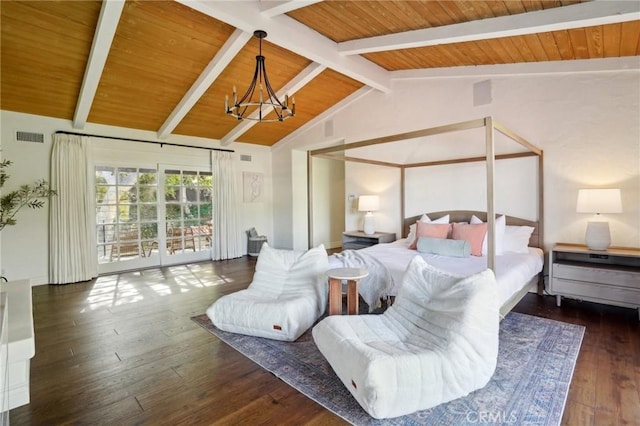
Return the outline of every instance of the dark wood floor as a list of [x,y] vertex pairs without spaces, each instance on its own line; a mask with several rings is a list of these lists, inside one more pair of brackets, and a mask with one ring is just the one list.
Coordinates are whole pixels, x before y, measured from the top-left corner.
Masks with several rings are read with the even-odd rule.
[[[31,363],[31,403],[10,411],[11,425],[96,424],[344,424],[342,420],[265,371],[192,322],[189,317],[200,314],[221,295],[246,287],[252,278],[256,259],[246,257],[232,261],[199,263],[102,277],[91,282],[60,286],[41,286],[33,288],[36,354]],[[636,311],[568,300],[558,309],[552,297],[541,297],[530,294],[516,307],[516,311],[583,325],[587,328],[567,402],[563,423],[570,425],[640,424],[640,326]]]

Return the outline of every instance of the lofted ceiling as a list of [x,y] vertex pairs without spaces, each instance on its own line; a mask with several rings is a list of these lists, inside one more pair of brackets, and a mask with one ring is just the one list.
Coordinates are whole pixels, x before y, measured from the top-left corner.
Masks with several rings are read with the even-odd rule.
[[[619,58],[640,55],[640,1],[519,0],[299,1],[217,1],[195,0],[165,1],[57,1],[1,0],[0,4],[1,30],[0,108],[8,110],[71,120],[80,132],[88,122],[157,132],[159,140],[174,134],[216,139],[226,144],[236,141],[271,146],[306,125],[344,106],[367,90],[392,91],[392,79],[415,78],[437,69],[441,75],[484,65]],[[235,84],[242,94],[252,78],[259,44],[251,33],[258,28],[269,32],[263,46],[269,80],[278,93],[296,94],[296,116],[283,122],[261,123],[235,120],[224,113],[224,98]]]

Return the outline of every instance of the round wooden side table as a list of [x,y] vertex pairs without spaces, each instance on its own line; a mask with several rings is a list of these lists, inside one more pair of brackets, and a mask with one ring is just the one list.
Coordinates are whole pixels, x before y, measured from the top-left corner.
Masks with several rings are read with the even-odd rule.
[[342,314],[342,281],[347,280],[347,313],[350,315],[358,315],[358,288],[359,280],[367,276],[369,271],[359,268],[335,268],[327,271],[327,275],[329,278],[329,315],[333,315]]

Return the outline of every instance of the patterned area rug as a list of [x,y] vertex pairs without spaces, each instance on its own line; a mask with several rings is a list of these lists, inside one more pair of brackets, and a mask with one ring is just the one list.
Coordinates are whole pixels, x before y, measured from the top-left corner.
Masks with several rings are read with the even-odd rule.
[[360,406],[335,374],[316,346],[309,330],[295,342],[290,343],[229,333],[216,329],[205,314],[192,318],[195,322],[294,388],[354,425],[473,425],[484,424],[541,425],[560,425],[569,387],[584,333],[584,327],[512,312],[501,322],[499,354],[496,372],[487,386],[467,396],[433,408],[397,418],[378,420],[371,418]]

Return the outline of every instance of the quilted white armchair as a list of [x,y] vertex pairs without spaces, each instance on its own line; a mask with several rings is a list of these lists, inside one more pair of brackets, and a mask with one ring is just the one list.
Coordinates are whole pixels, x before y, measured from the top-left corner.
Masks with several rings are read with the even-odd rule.
[[367,413],[376,418],[395,417],[430,408],[463,396],[486,385],[495,371],[498,351],[499,311],[495,277],[490,269],[465,278],[451,275],[430,266],[418,255],[408,266],[394,304],[381,315],[331,316],[324,319],[312,329],[313,337],[319,349],[343,383]]
[[294,341],[316,322],[326,309],[328,297],[328,287],[326,273],[328,269],[328,258],[324,245],[304,251],[298,251],[275,249],[264,243],[257,260],[256,269],[252,282],[247,289],[223,296],[210,306],[206,313],[216,327],[224,331],[285,341]]

